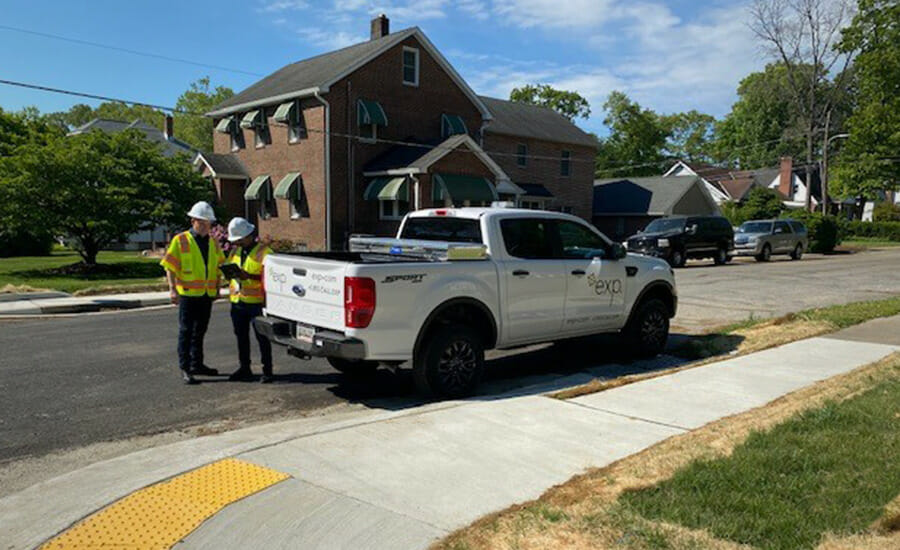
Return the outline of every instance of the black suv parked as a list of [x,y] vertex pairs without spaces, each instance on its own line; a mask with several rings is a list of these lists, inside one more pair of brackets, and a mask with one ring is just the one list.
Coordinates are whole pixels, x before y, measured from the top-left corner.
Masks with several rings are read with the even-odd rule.
[[713,258],[717,266],[730,261],[733,248],[733,228],[726,218],[717,216],[683,217],[661,218],[654,220],[642,231],[627,240],[628,251],[659,257],[667,260],[674,267],[682,267],[688,258]]

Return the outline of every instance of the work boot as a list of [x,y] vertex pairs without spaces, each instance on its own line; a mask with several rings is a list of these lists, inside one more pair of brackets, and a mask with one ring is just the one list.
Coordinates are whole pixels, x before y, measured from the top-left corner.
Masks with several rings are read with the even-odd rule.
[[189,371],[185,370],[180,370],[182,378],[185,385],[196,385],[200,383],[199,381],[195,379]]
[[274,379],[273,375],[270,373],[263,373],[260,379],[260,383],[267,384],[272,383]]
[[198,375],[215,376],[219,374],[217,369],[211,368],[205,365],[195,367],[191,368],[190,373],[194,375]]
[[229,381],[242,381],[240,382],[252,381],[254,378],[252,371],[248,368],[242,367],[232,373],[229,377]]

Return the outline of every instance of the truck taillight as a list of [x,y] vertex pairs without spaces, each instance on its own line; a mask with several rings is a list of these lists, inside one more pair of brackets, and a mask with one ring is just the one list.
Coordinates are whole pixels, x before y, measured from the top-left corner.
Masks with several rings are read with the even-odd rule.
[[344,277],[344,299],[345,325],[349,328],[366,328],[370,323],[374,315],[376,304],[376,292],[374,279],[362,277]]

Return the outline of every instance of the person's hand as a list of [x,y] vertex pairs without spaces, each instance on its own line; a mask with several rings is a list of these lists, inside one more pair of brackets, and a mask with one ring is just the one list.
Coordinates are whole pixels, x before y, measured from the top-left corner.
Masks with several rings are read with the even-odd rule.
[[173,289],[169,291],[170,296],[170,300],[172,304],[176,305],[180,302],[180,297],[176,290]]
[[267,235],[260,236],[258,240],[261,245],[267,246],[271,245],[274,240],[274,238],[269,234],[265,234]]

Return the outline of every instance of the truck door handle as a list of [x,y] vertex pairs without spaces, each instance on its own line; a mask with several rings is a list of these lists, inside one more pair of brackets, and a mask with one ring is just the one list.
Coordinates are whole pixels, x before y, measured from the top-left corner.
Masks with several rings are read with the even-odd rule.
[[575,276],[584,276],[586,272],[585,271],[580,269],[576,269],[576,270],[571,271],[571,274]]
[[523,270],[515,270],[512,272],[513,276],[527,276],[531,274],[527,270]]

